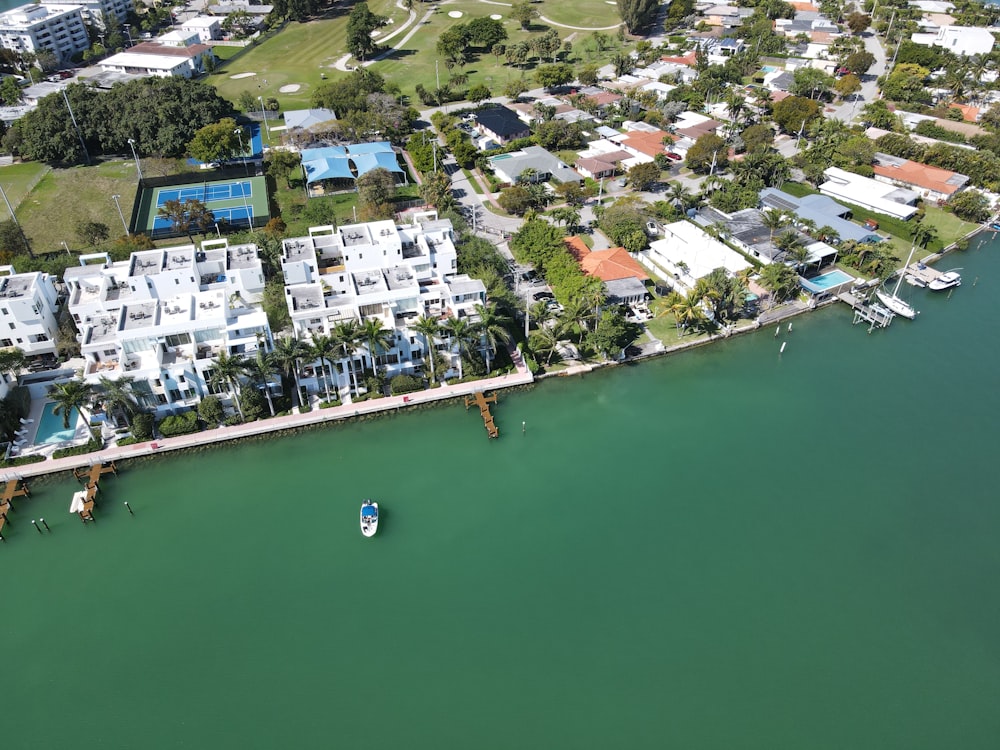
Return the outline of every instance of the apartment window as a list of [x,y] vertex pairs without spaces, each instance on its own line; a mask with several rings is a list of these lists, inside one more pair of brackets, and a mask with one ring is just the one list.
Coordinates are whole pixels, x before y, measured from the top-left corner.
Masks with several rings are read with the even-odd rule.
[[165,341],[168,346],[174,346],[190,344],[191,342],[191,337],[189,333],[182,333],[184,334],[167,335]]
[[154,385],[158,387],[162,386],[162,383],[160,379],[158,378],[154,380]]
[[157,403],[163,405],[167,404],[167,399],[165,395],[163,394],[157,394],[156,399],[157,397]]
[[9,314],[8,310],[5,308],[0,308],[0,312],[5,316]]
[[6,338],[4,339],[0,339],[0,346],[4,347],[8,347],[13,346],[13,342],[10,338]]
[[179,285],[179,283],[180,283],[178,278],[175,278],[175,285]]
[[20,344],[23,343],[23,339],[21,338],[16,338],[16,343]]
[[107,349],[109,350],[105,350],[101,353],[105,356],[113,356],[117,353],[117,349]]
[[14,322],[11,322],[8,324],[10,329],[13,330],[17,327],[16,326]]
[[36,342],[44,342],[49,340],[47,336],[44,334],[38,334],[36,337]]
[[186,376],[182,375],[178,378],[178,382],[180,383],[184,383],[186,382],[185,377]]

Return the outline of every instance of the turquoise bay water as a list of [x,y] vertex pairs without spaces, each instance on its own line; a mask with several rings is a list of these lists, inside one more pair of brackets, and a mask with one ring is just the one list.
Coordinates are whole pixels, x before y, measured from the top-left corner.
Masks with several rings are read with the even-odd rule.
[[[476,413],[454,406],[135,465],[106,480],[96,525],[83,526],[66,511],[76,484],[64,478],[41,485],[19,508],[0,552],[0,598],[6,635],[0,677],[4,698],[3,743],[10,748],[545,747],[559,748],[994,749],[1000,744],[1000,547],[996,484],[999,244],[956,257],[966,281],[951,296],[907,288],[922,315],[868,336],[843,307],[794,320],[794,332],[768,330],[686,354],[503,394],[495,411],[502,438],[489,442]],[[365,496],[379,500],[382,517],[376,539],[360,537],[357,509]],[[53,530],[41,537],[29,522],[41,515]]]

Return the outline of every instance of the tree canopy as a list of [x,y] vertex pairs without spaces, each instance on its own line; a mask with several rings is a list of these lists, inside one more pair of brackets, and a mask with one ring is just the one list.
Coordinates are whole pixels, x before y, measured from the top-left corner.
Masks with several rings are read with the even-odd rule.
[[239,129],[233,118],[224,118],[218,122],[207,125],[198,130],[188,145],[188,152],[193,158],[206,163],[228,160],[240,152],[240,141],[241,135],[237,133]]
[[347,25],[347,47],[351,54],[358,60],[363,60],[382,49],[372,38],[372,32],[386,24],[388,20],[386,17],[375,15],[369,8],[367,2],[360,2],[355,5],[350,14]]

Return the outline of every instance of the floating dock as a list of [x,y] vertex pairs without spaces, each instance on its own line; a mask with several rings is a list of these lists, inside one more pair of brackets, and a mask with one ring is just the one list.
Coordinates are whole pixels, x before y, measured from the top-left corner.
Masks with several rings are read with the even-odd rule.
[[117,475],[117,469],[113,461],[102,464],[94,464],[86,471],[73,469],[74,477],[85,483],[85,489],[74,494],[71,506],[71,512],[76,512],[84,523],[97,521],[93,515],[101,476],[106,473],[112,473]]
[[854,324],[861,322],[867,322],[872,327],[884,328],[890,325],[894,316],[892,312],[879,305],[872,304],[868,298],[856,296],[853,292],[843,292],[838,295],[838,299],[848,304],[854,311]]
[[922,263],[915,263],[902,270],[908,282],[917,286],[924,287],[936,279],[944,273]]
[[0,500],[0,541],[5,541],[2,532],[3,528],[9,523],[8,516],[13,509],[12,500],[16,497],[30,497],[30,492],[26,482],[22,479],[6,480]]
[[498,438],[499,432],[495,424],[494,419],[490,411],[489,404],[498,402],[496,393],[488,397],[484,396],[483,392],[476,392],[473,398],[465,397],[465,403],[467,411],[474,404],[478,406],[489,438]]

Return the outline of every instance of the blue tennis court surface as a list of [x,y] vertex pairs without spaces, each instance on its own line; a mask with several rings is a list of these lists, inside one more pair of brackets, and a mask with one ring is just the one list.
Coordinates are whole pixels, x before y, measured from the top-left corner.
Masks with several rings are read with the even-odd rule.
[[[216,222],[220,222],[224,221],[231,225],[237,226],[250,224],[250,218],[253,214],[252,210],[245,207],[235,207],[233,208],[217,208],[211,209]],[[154,234],[160,232],[165,232],[173,228],[173,224],[170,220],[159,216],[154,217],[152,230]]]
[[199,200],[206,204],[213,202],[243,197],[252,198],[252,190],[250,181],[241,181],[236,183],[218,184],[212,184],[195,188],[188,187],[179,189],[161,189],[157,196],[157,208],[162,207],[166,202],[174,200],[182,202],[189,200]]

